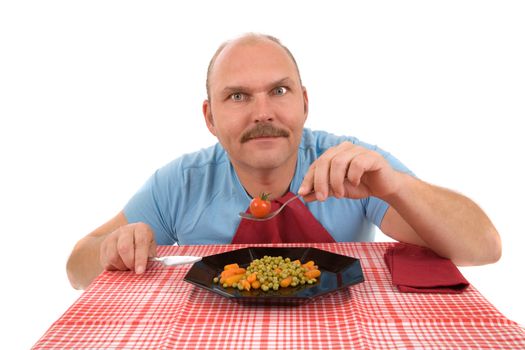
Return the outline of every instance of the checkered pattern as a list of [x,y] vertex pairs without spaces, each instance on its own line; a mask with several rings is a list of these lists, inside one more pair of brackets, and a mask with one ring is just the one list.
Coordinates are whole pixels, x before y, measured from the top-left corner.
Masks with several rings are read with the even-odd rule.
[[[103,272],[60,319],[55,322],[33,348],[38,349],[66,348],[75,349],[223,349],[232,348],[255,349],[418,349],[422,348],[437,349],[525,349],[525,330],[514,322],[507,319],[498,311],[471,285],[463,294],[428,294],[400,293],[391,283],[391,279],[383,259],[384,252],[391,243],[339,243],[335,244],[311,244],[317,248],[359,258],[365,275],[365,282],[319,298],[312,302],[298,307],[267,307],[242,305],[182,281],[190,266],[165,267],[152,262],[144,275],[136,275],[130,272]],[[159,247],[158,255],[193,255],[204,256],[241,248],[249,245]],[[284,244],[278,246],[302,246],[298,244]]]

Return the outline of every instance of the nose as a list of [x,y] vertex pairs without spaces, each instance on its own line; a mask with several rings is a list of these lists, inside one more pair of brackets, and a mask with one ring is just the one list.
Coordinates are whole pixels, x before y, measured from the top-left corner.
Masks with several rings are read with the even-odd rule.
[[265,94],[260,94],[262,95],[255,96],[253,101],[253,108],[252,113],[254,122],[269,122],[273,121],[275,116],[274,113],[269,96]]

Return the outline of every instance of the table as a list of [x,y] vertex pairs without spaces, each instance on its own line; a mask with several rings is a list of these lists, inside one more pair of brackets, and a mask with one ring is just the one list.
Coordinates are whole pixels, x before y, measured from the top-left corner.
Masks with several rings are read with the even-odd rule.
[[[365,282],[319,298],[305,305],[286,307],[267,307],[243,305],[197,287],[182,280],[191,266],[164,267],[152,262],[145,274],[137,275],[127,271],[104,271],[70,308],[50,328],[35,345],[34,349],[70,348],[79,349],[132,349],[216,349],[235,348],[258,349],[347,349],[396,348],[465,349],[482,348],[525,349],[525,330],[516,323],[506,318],[497,310],[471,285],[463,294],[426,294],[400,293],[391,283],[391,279],[383,259],[384,252],[392,243],[322,243],[309,246],[359,258],[365,275]],[[300,244],[260,245],[182,246],[158,246],[158,255],[193,255],[204,256],[250,246],[305,246]]]

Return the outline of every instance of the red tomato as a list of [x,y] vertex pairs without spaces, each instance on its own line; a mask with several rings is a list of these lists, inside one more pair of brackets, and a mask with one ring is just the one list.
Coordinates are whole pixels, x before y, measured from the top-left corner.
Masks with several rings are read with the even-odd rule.
[[253,216],[260,218],[264,217],[268,215],[271,209],[271,203],[268,199],[269,194],[263,192],[259,197],[254,197],[250,203],[250,211]]

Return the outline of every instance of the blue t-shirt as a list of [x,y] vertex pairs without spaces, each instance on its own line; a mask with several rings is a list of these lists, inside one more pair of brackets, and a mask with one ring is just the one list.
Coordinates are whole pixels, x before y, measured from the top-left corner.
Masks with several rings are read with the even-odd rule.
[[[125,206],[124,213],[129,223],[142,222],[149,224],[154,231],[157,244],[166,245],[177,243],[181,245],[218,244],[230,244],[240,222],[238,212],[247,210],[251,199],[241,184],[225,151],[219,143],[211,147],[177,158],[155,172],[152,176]],[[332,236],[337,242],[364,241],[373,241],[375,231],[373,225],[379,226],[388,207],[387,203],[375,197],[360,199],[338,199],[330,196],[326,201],[305,203],[314,216]],[[377,147],[360,141],[353,137],[337,136],[321,131],[314,131],[304,129],[299,149],[295,173],[290,186],[290,192],[297,192],[310,165],[329,148],[346,141],[378,152],[398,171],[412,173],[393,156]]]

